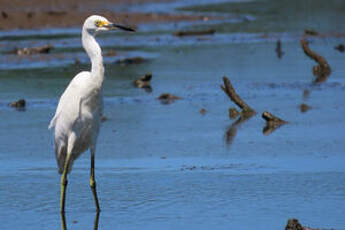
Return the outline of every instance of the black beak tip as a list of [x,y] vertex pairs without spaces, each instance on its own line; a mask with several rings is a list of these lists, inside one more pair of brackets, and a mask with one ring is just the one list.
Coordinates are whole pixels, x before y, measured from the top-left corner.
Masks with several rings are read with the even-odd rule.
[[130,27],[117,24],[112,24],[113,27],[126,31],[132,32],[136,32],[136,30],[135,29]]

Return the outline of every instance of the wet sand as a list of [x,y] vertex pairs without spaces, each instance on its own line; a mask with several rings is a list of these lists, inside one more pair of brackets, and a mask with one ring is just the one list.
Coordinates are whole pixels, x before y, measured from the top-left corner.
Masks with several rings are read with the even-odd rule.
[[170,0],[133,0],[129,1],[121,0],[112,1],[110,0],[92,1],[69,0],[57,1],[50,0],[50,1],[35,0],[30,2],[17,0],[13,1],[7,0],[0,0],[0,4],[1,8],[0,13],[0,30],[25,29],[32,29],[58,27],[73,27],[80,26],[88,15],[98,14],[102,15],[113,21],[131,25],[136,25],[144,23],[161,22],[171,22],[184,21],[203,20],[204,16],[196,16],[181,14],[174,14],[127,12],[118,12],[117,9],[125,5],[131,5],[155,2],[167,2]]

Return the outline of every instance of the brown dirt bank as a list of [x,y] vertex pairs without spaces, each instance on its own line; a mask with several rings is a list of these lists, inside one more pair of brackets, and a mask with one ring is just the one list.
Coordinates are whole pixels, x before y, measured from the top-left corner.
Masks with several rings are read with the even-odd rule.
[[113,21],[131,25],[137,25],[141,23],[160,22],[174,22],[184,20],[201,20],[205,17],[199,16],[195,16],[176,14],[135,13],[130,12],[130,13],[125,12],[121,13],[109,11],[107,7],[111,6],[113,9],[122,4],[130,5],[149,2],[167,2],[170,0],[104,0],[94,1],[88,0],[84,1],[78,0],[32,0],[28,1],[16,0],[0,0],[0,30],[23,29],[31,29],[55,27],[70,27],[81,26],[86,17],[90,15],[97,14],[102,15]]

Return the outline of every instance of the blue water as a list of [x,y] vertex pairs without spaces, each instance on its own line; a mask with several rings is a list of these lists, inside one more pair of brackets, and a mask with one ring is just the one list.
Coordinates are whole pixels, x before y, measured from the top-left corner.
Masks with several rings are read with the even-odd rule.
[[[106,121],[102,125],[96,153],[96,177],[101,208],[97,229],[284,229],[288,218],[298,218],[303,225],[328,229],[345,229],[345,151],[345,120],[344,115],[345,77],[344,54],[334,50],[334,46],[345,41],[342,37],[312,38],[311,48],[326,57],[333,71],[328,81],[319,86],[311,86],[313,62],[304,55],[299,43],[300,33],[272,33],[268,35],[259,33],[223,33],[212,36],[177,38],[171,32],[151,31],[154,25],[147,25],[142,33],[131,35],[118,33],[99,37],[104,50],[115,49],[119,54],[105,58],[107,82],[104,87]],[[1,229],[61,229],[61,218],[59,212],[60,178],[57,173],[52,136],[47,127],[55,111],[59,96],[76,73],[89,68],[87,57],[81,48],[77,31],[71,30],[56,30],[60,37],[43,38],[27,37],[28,31],[17,31],[19,38],[5,38],[0,41],[1,58],[0,71],[0,209]],[[89,155],[88,151],[75,162],[67,190],[66,223],[68,229],[94,229],[96,214],[89,182]],[[219,88],[224,75],[229,76],[238,94],[259,113],[234,130],[231,143],[226,142],[227,131],[235,121],[228,119],[228,109],[234,105]],[[51,54],[28,57],[19,57],[5,52],[14,47],[44,44],[48,41],[55,47]],[[260,115],[265,109],[290,122],[268,135],[262,134],[265,123]],[[153,72],[152,94],[133,87],[131,81],[148,72]],[[141,56],[150,60],[141,64],[125,66],[115,63],[119,58]],[[183,97],[170,105],[161,104],[156,98],[165,91]],[[22,97],[28,101],[25,112],[10,108],[7,104]],[[276,38],[281,38],[284,55],[282,59],[278,59],[274,50]],[[305,102],[313,108],[302,114],[298,106]],[[309,98],[302,98],[305,88],[311,91]],[[202,108],[206,109],[206,114],[199,113]],[[74,64],[77,57],[81,64]]]

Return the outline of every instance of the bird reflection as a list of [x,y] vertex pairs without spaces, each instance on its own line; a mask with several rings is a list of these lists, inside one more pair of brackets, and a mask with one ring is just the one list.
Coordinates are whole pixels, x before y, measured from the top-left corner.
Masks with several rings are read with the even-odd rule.
[[224,136],[226,144],[229,146],[233,143],[234,137],[236,136],[238,127],[239,127],[255,115],[255,111],[247,112],[242,111],[241,116],[227,128],[227,129]]
[[[65,213],[61,213],[60,215],[61,219],[61,229],[63,230],[67,230],[67,226],[66,222]],[[94,225],[93,229],[96,230],[98,230],[98,226],[99,220],[100,212],[96,212],[96,215],[94,221]]]

